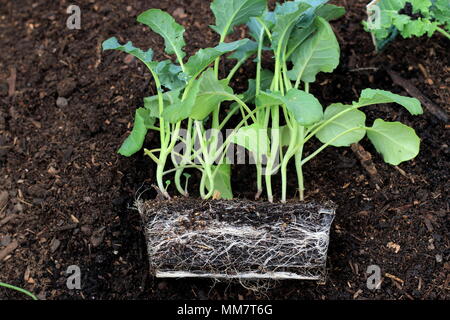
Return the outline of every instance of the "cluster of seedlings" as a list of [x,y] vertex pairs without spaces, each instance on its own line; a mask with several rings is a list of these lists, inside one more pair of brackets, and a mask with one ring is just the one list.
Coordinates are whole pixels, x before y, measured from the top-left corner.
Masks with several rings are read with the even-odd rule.
[[[287,202],[288,163],[295,161],[300,199],[304,198],[305,184],[303,174],[304,166],[329,146],[348,147],[367,136],[387,163],[394,165],[415,158],[419,152],[420,140],[413,129],[399,122],[387,122],[378,118],[372,125],[366,122],[365,108],[378,104],[395,103],[405,108],[413,115],[422,114],[422,109],[419,100],[376,89],[362,89],[359,99],[350,104],[334,103],[325,107],[309,90],[319,72],[331,72],[339,65],[340,47],[329,21],[341,17],[344,13],[343,8],[328,4],[326,0],[304,0],[286,1],[270,11],[266,0],[214,0],[210,6],[217,20],[212,29],[221,36],[217,46],[200,50],[186,60],[184,30],[167,12],[156,9],[147,10],[136,19],[164,38],[166,53],[173,56],[173,60],[153,61],[153,50],[143,51],[129,42],[122,45],[115,37],[103,42],[103,50],[120,50],[132,55],[142,61],[152,74],[157,94],[144,99],[144,107],[137,109],[133,130],[120,149],[119,154],[130,156],[141,150],[148,130],[159,131],[161,144],[158,148],[143,150],[157,165],[156,180],[159,190],[165,197],[170,198],[167,188],[172,181],[180,194],[187,196],[190,175],[185,170],[198,169],[201,173],[199,194],[204,199],[216,198],[231,199],[233,195],[230,179],[232,173],[228,149],[236,145],[246,149],[251,154],[257,173],[257,198],[265,191],[269,201],[274,202],[272,178],[276,173],[281,173],[281,202]],[[256,78],[249,80],[248,90],[243,93],[235,93],[230,85],[236,73],[248,59],[255,59]],[[227,41],[228,36],[234,32],[234,27],[246,24],[251,37],[232,42]],[[224,56],[237,62],[224,78],[219,71],[220,61]],[[268,50],[274,61],[274,70],[263,69],[262,56]],[[311,139],[317,139],[323,144],[316,150],[308,150]],[[174,179],[167,179],[170,173]],[[226,130],[228,135],[221,138]]]

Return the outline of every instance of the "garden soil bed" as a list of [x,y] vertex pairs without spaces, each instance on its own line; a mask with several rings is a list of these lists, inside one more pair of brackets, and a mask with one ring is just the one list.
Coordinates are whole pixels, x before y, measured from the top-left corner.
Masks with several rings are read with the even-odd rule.
[[[339,206],[331,233],[328,264],[328,279],[326,283],[286,281],[271,284],[271,289],[255,292],[236,284],[216,283],[210,280],[163,280],[150,277],[144,237],[139,212],[130,209],[139,193],[145,199],[153,198],[154,166],[140,154],[128,160],[115,153],[125,137],[137,106],[141,106],[143,97],[150,95],[150,76],[137,61],[119,54],[101,52],[101,41],[118,34],[121,40],[133,40],[138,46],[156,48],[157,59],[163,57],[162,40],[134,21],[137,14],[151,7],[168,10],[187,28],[187,50],[192,53],[219,40],[207,26],[213,23],[208,0],[113,1],[79,1],[82,12],[82,30],[67,30],[66,25],[68,1],[3,1],[0,11],[0,235],[0,280],[28,289],[44,299],[248,299],[255,298],[296,299],[449,299],[450,266],[449,225],[449,127],[428,113],[421,117],[412,117],[398,107],[383,106],[369,113],[369,121],[379,116],[413,125],[423,141],[422,152],[416,160],[394,167],[385,165],[368,143],[361,143],[372,154],[383,184],[376,188],[351,149],[330,149],[306,167],[307,200],[331,200]],[[391,89],[397,93],[407,94],[393,83],[386,70],[392,68],[443,109],[450,112],[448,40],[439,36],[397,41],[378,56],[373,55],[370,36],[364,32],[360,22],[364,17],[365,1],[335,0],[349,11],[344,18],[333,23],[342,47],[342,64],[335,73],[322,75],[312,90],[324,104],[334,102],[352,102],[365,87]],[[250,168],[236,166],[234,178],[235,193],[240,198],[253,198],[255,172]],[[369,265],[380,265],[383,278],[380,291],[369,291],[366,286],[366,270]],[[67,290],[65,272],[70,265],[78,265],[82,272],[82,290]],[[233,85],[236,91],[244,91],[251,68],[246,66]],[[0,288],[0,299],[23,298],[20,294]],[[296,182],[294,176],[289,184],[294,198]],[[147,144],[157,144],[156,138],[149,134]]]

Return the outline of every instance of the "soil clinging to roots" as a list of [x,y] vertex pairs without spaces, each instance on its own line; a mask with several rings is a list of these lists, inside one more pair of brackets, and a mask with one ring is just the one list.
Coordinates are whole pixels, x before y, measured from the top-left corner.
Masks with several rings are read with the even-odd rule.
[[330,228],[335,215],[335,206],[329,203],[323,205],[312,203],[268,204],[270,203],[237,200],[229,201],[204,201],[192,199],[177,199],[173,201],[154,201],[144,202],[138,201],[136,205],[143,218],[148,247],[151,273],[158,277],[169,278],[195,277],[225,279],[289,279],[324,280]]

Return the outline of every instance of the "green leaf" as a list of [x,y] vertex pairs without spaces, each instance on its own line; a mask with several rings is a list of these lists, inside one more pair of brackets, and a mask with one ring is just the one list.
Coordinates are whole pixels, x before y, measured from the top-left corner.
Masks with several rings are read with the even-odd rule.
[[[265,31],[264,27],[258,19],[254,17],[250,18],[248,23],[246,24],[249,30],[249,32],[252,38],[257,41],[259,42],[261,35],[266,32]],[[259,19],[262,19],[262,17],[259,17]]]
[[272,33],[273,37],[272,44],[272,48],[276,53],[280,47],[285,48],[290,37],[291,33],[294,28],[298,23],[301,17],[303,17],[307,9],[311,7],[309,4],[290,1],[281,5],[277,4],[277,7],[275,11],[276,21]]
[[234,26],[245,24],[252,17],[256,17],[262,15],[267,6],[267,0],[214,0],[211,5],[211,7],[216,19],[216,25],[210,27],[215,31],[223,38],[229,34],[232,33]]
[[259,42],[262,34],[266,33],[266,29],[271,30],[275,23],[275,16],[274,12],[266,10],[261,17],[254,17],[250,18],[248,23],[247,24],[248,29],[250,34],[255,40]]
[[234,59],[239,61],[242,60],[247,59],[258,51],[258,45],[256,42],[252,41],[248,41],[245,45],[240,46],[235,52],[228,57],[230,59]]
[[417,13],[420,12],[423,14],[428,14],[432,5],[432,1],[430,0],[408,0],[407,2],[411,3],[413,7],[413,13]]
[[331,72],[338,66],[340,57],[340,48],[335,35],[330,25],[325,19],[318,17],[315,22],[318,31],[297,48],[292,55],[292,61],[295,67],[289,73],[290,78],[293,80],[301,80],[308,83],[316,82],[316,75],[320,72]]
[[432,16],[435,18],[439,25],[440,25],[447,29],[448,32],[450,32],[450,2],[447,0],[435,0],[431,9],[432,11]]
[[232,143],[239,145],[252,152],[255,158],[259,159],[263,155],[267,155],[269,151],[270,147],[270,141],[267,133],[267,129],[261,125],[257,123],[251,125],[240,128],[232,140]]
[[134,47],[131,41],[123,45],[119,43],[116,37],[113,37],[103,42],[102,47],[104,51],[109,50],[116,50],[124,52],[128,54],[132,55],[143,62],[148,65],[152,63],[157,64],[154,62],[152,62],[153,56],[153,52],[150,48],[148,51],[144,51],[138,48]]
[[403,31],[406,25],[411,22],[411,18],[409,16],[405,15],[397,14],[393,14],[392,17],[392,25],[396,27],[398,30]]
[[[146,109],[150,111],[150,116],[156,118],[160,116],[159,111],[159,99],[158,95],[153,96],[144,98],[144,105]],[[180,96],[181,89],[177,89],[177,90],[170,91],[163,94],[163,101],[165,105],[166,106],[174,104],[180,101],[179,95]]]
[[345,15],[346,11],[344,7],[342,7],[330,4],[326,4],[317,10],[316,13],[319,16],[327,20],[328,21],[336,20],[340,18]]
[[323,116],[323,108],[318,99],[311,94],[294,88],[288,91],[286,95],[283,99],[285,104],[287,108],[294,117],[299,124],[303,126],[309,126],[314,124],[322,120]]
[[150,117],[150,111],[144,108],[140,108],[136,110],[134,126],[132,132],[124,142],[118,152],[120,154],[124,156],[129,157],[141,150],[143,146],[145,138],[147,134],[149,127],[153,126],[155,122],[154,118]]
[[323,108],[319,101],[311,94],[304,91],[293,88],[294,89],[289,90],[285,96],[283,96],[278,92],[262,91],[256,98],[256,103],[257,107],[267,107],[281,105],[286,105],[286,107],[300,125],[305,126],[310,126],[323,119]]
[[261,108],[266,107],[281,105],[285,102],[284,98],[280,93],[276,92],[265,91],[261,91],[259,95],[256,96],[256,106]]
[[182,72],[182,68],[180,66],[173,64],[170,60],[166,60],[159,63],[154,70],[156,74],[157,74],[162,85],[170,90],[180,89],[186,86],[186,82],[180,79],[180,73]]
[[157,9],[151,9],[144,12],[138,16],[137,21],[144,24],[148,26],[155,32],[164,38],[165,42],[165,49],[166,53],[171,54],[175,54],[181,64],[185,55],[183,48],[185,45],[184,35],[185,29],[175,21],[175,19],[169,14],[161,10]]
[[372,128],[368,129],[367,133],[368,137],[375,147],[378,152],[382,154],[385,162],[393,165],[397,165],[405,161],[411,160],[418,155],[420,148],[420,139],[413,129],[399,122],[386,122],[380,119],[377,119]]
[[271,70],[266,69],[262,69],[261,72],[261,81],[260,86],[261,84],[261,90],[268,90],[270,87],[273,80],[274,74]]
[[192,110],[191,117],[196,120],[204,120],[221,102],[234,100],[234,93],[232,89],[228,85],[226,80],[217,80],[213,69],[210,68],[202,74],[199,80],[200,82],[200,87],[195,104]]
[[291,132],[290,128],[286,125],[285,126],[281,126],[279,129],[280,133],[279,138],[280,136],[280,142],[282,147],[287,147],[291,145]]
[[248,23],[246,24],[249,30],[249,32],[251,36],[254,40],[259,41],[261,35],[265,32],[264,27],[258,20],[257,18],[253,17],[251,18],[250,18]]
[[312,24],[308,27],[304,28],[303,27],[294,29],[289,40],[287,48],[286,59],[288,59],[291,57],[292,53],[294,53],[298,47],[304,43],[306,39],[308,39],[317,29],[316,25]]
[[431,22],[431,21],[427,19],[422,19],[420,18],[416,20],[410,20],[410,22],[404,25],[403,29],[401,31],[401,35],[405,38],[410,38],[414,36],[416,37],[420,37],[426,34],[430,36],[432,36],[437,29],[438,26],[436,22]]
[[396,103],[401,105],[407,109],[412,115],[419,115],[423,113],[423,108],[422,110],[421,104],[418,99],[403,96],[392,93],[388,91],[381,90],[375,89],[366,89],[362,91],[359,101],[356,103],[359,105],[364,106],[376,104],[391,103]]
[[[219,192],[222,199],[230,200],[233,199],[233,196],[231,184],[231,165],[226,164],[222,164],[217,168],[219,168],[214,180],[214,190]],[[210,191],[212,187],[210,185],[209,179],[206,179],[206,188]],[[212,166],[212,170],[216,170],[217,166]]]
[[196,100],[200,87],[200,81],[195,79],[193,84],[184,100],[176,102],[168,107],[164,109],[162,116],[164,120],[173,123],[177,123],[183,120],[188,118],[191,114],[195,104]]
[[[346,147],[358,142],[363,139],[366,134],[365,124],[366,120],[366,115],[362,112],[356,109],[354,109],[344,114],[332,121],[322,129],[317,132],[316,136],[321,142],[325,144],[331,141],[339,135],[349,130],[356,128],[362,128],[346,134],[332,142],[331,145],[337,147]],[[328,120],[340,113],[353,107],[341,104],[332,104],[325,110],[324,117],[324,121]]]
[[[261,91],[265,91],[269,89],[273,80],[274,75],[273,72],[267,69],[263,69],[261,70],[260,85],[260,89]],[[254,102],[254,101],[256,94],[256,80],[254,79],[249,79],[249,85],[247,91],[243,94],[243,98],[242,100],[246,103],[250,102]]]
[[196,77],[213,62],[219,57],[227,53],[235,50],[244,45],[246,45],[249,39],[243,39],[234,42],[228,43],[222,43],[217,46],[213,48],[201,49],[193,56],[189,60],[185,66],[185,70],[187,74],[191,77],[195,78]]

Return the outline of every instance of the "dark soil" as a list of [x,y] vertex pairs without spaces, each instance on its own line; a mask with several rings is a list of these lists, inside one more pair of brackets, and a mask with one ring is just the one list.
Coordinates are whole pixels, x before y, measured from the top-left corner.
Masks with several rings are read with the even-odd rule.
[[[128,159],[115,154],[130,127],[135,108],[142,105],[142,98],[152,94],[150,76],[139,63],[120,54],[101,52],[101,42],[114,34],[122,40],[131,40],[143,48],[154,47],[158,59],[164,57],[162,40],[134,21],[137,14],[151,7],[168,10],[187,28],[187,49],[191,54],[201,47],[214,45],[218,38],[207,26],[213,23],[208,1],[199,0],[119,1],[79,1],[82,12],[82,30],[66,29],[68,1],[25,1],[2,1],[0,8],[0,221],[0,253],[16,240],[19,246],[0,261],[0,280],[28,289],[44,299],[238,299],[263,298],[286,299],[449,299],[450,268],[449,223],[449,127],[429,114],[415,118],[396,106],[381,106],[368,113],[370,121],[379,116],[392,120],[399,120],[415,127],[423,141],[422,152],[416,159],[397,168],[384,164],[369,143],[362,144],[371,153],[384,183],[377,189],[351,150],[332,148],[306,166],[308,200],[330,199],[339,206],[332,232],[329,253],[329,278],[324,286],[314,282],[281,282],[268,292],[256,293],[238,285],[201,280],[160,280],[149,277],[145,243],[139,214],[130,208],[138,192],[151,188],[154,175],[152,163],[141,155]],[[378,56],[374,55],[370,37],[361,26],[367,0],[335,0],[349,11],[345,17],[333,23],[342,47],[342,64],[333,74],[323,74],[312,90],[323,103],[353,101],[365,87],[388,89],[405,94],[402,88],[394,86],[385,69],[390,67],[415,85],[441,108],[450,111],[448,40],[438,35],[431,38],[398,40]],[[236,196],[251,199],[255,191],[252,168],[237,167],[234,182]],[[382,268],[383,280],[380,291],[369,291],[366,286],[366,267],[376,264]],[[82,290],[68,290],[66,284],[66,269],[77,264],[82,270]],[[237,91],[245,89],[247,79],[253,75],[250,64],[243,69],[234,85]],[[0,299],[24,298],[20,294],[0,288]],[[296,183],[293,177],[289,186],[293,198]],[[148,145],[156,144],[155,138],[149,134]],[[149,190],[143,197],[152,198],[155,192]]]

